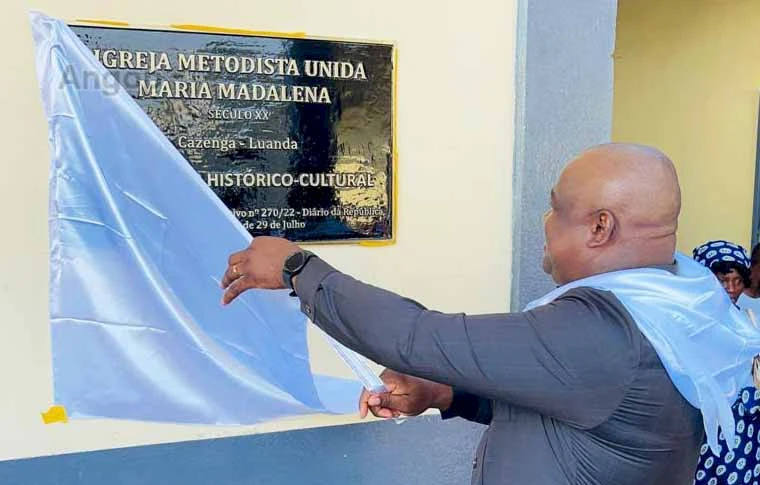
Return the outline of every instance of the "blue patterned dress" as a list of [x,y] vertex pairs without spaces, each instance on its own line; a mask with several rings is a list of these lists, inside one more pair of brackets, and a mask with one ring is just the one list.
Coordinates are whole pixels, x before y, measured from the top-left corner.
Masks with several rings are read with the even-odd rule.
[[760,391],[751,386],[742,390],[732,409],[736,422],[736,435],[735,439],[738,445],[733,451],[728,451],[722,431],[719,436],[720,444],[720,456],[715,456],[709,448],[706,442],[702,444],[694,484],[699,485],[760,485]]

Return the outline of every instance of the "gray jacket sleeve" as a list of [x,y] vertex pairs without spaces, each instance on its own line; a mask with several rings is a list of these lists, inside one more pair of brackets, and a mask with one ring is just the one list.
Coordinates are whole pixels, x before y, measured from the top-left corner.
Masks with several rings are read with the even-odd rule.
[[607,419],[621,401],[638,365],[642,336],[626,311],[611,293],[584,288],[570,291],[550,304],[527,312],[483,315],[449,314],[428,310],[414,301],[358,281],[337,271],[322,260],[313,257],[297,278],[296,291],[301,301],[301,309],[314,323],[343,344],[379,364],[401,372],[450,385],[462,392],[527,408],[582,428],[594,427]]

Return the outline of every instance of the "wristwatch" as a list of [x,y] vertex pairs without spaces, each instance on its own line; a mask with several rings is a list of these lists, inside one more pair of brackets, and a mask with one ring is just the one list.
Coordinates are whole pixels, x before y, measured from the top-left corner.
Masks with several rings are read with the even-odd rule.
[[289,256],[285,261],[283,266],[282,275],[283,282],[287,289],[294,290],[292,282],[293,278],[300,273],[311,258],[317,256],[313,253],[305,250],[300,250]]

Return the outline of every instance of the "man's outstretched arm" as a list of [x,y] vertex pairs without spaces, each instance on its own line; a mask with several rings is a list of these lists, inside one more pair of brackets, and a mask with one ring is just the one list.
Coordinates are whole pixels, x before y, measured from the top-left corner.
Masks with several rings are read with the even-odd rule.
[[[336,270],[319,258],[312,258],[297,276],[295,287],[303,311],[317,325],[343,344],[380,364],[400,372],[448,385],[464,393],[528,408],[582,427],[594,426],[606,419],[619,403],[638,363],[639,334],[621,306],[611,304],[601,293],[590,290],[569,294],[548,305],[529,312],[482,315],[447,314],[429,310],[409,299],[358,281]],[[257,238],[248,250],[232,258],[225,278],[230,294],[225,296],[226,302],[247,288],[280,288],[282,262],[296,246],[277,248],[283,243]],[[236,279],[231,273],[243,273]]]

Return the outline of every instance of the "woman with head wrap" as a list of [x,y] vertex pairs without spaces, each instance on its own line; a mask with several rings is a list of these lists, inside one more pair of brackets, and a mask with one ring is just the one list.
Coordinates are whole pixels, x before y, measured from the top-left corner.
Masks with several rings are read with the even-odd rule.
[[735,304],[743,293],[750,285],[750,260],[744,248],[734,243],[722,240],[713,240],[693,249],[693,258],[711,270],[719,280]]
[[[713,454],[706,442],[701,447],[699,459],[694,481],[694,485],[725,485],[756,484],[760,483],[760,392],[753,386],[742,388],[732,409],[736,424],[735,433],[736,445],[732,451],[726,446],[722,431],[720,438],[721,449],[718,455]],[[717,277],[734,303],[744,310],[748,309],[742,305],[745,289],[750,287],[750,260],[744,248],[739,245],[723,240],[715,240],[706,243],[692,250],[694,259],[710,269]],[[758,310],[752,309],[748,316],[754,321],[753,313],[758,314]]]

